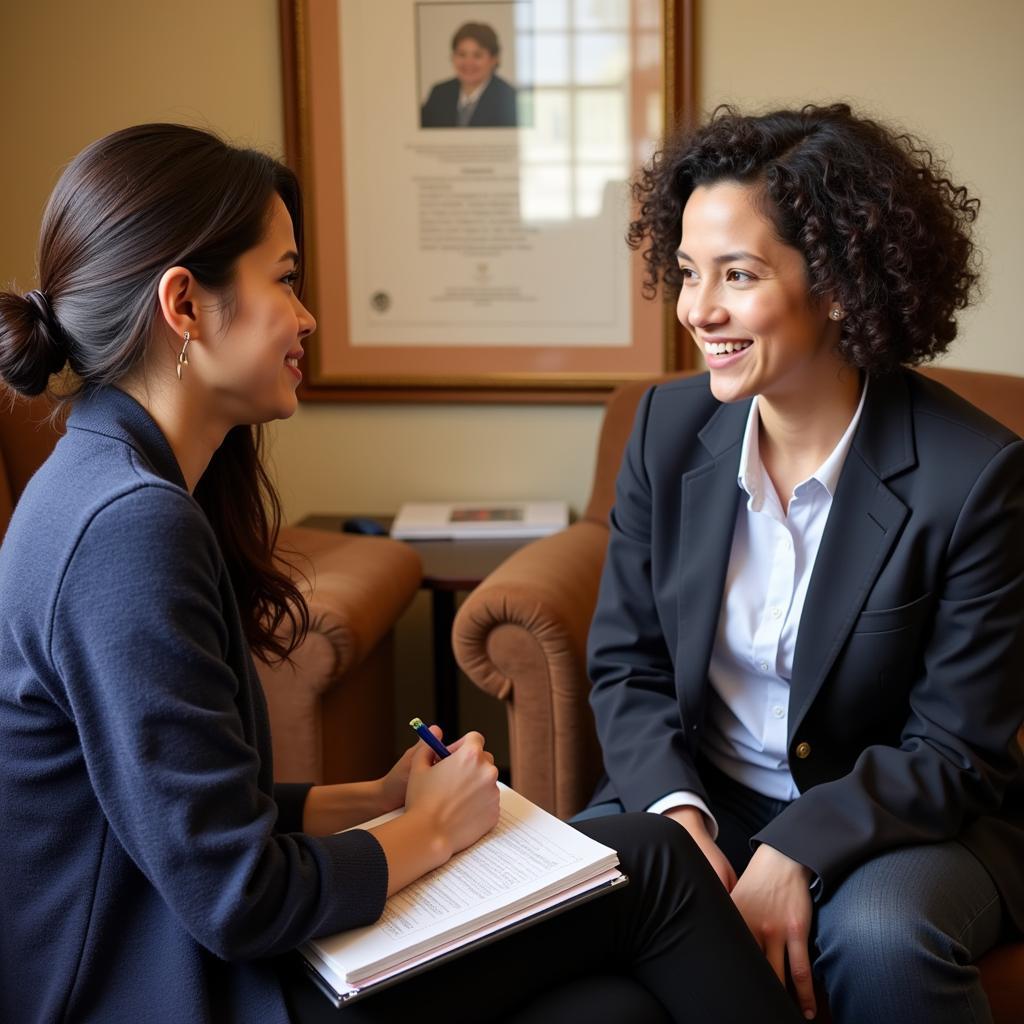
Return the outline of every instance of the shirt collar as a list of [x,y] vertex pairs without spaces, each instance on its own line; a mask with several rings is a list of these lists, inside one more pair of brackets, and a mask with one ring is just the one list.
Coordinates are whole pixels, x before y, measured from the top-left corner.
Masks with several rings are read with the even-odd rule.
[[472,92],[467,94],[460,89],[459,106],[461,107],[475,104],[479,99],[481,95],[490,83],[491,79],[489,78],[479,86]]
[[[751,497],[750,508],[755,511],[759,509],[765,497],[758,485],[764,474],[759,451],[759,422],[758,395],[751,403],[743,436],[738,474],[738,485]],[[865,376],[857,408],[844,433],[830,454],[809,478],[818,481],[832,498],[835,491],[840,475],[863,411],[869,379]]]

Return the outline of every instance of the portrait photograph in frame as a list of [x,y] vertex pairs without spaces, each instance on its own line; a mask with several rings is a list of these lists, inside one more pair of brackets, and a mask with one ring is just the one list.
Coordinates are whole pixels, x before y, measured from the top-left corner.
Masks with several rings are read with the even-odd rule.
[[532,47],[527,27],[531,20],[533,0],[492,0],[482,3],[459,0],[430,0],[416,4],[416,46],[421,128],[515,128],[532,126]]
[[693,113],[693,2],[687,0],[281,0],[287,158],[302,180],[306,205],[306,294],[320,325],[307,344],[302,398],[316,400],[600,401],[621,382],[685,367],[685,354],[671,304],[643,297],[643,259],[624,242],[634,208],[628,182],[654,151],[665,129]]

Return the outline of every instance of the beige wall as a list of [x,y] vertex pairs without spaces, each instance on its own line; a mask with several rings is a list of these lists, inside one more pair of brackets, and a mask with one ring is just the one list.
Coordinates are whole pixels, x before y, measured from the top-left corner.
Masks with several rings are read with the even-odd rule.
[[[937,142],[956,175],[970,183],[985,200],[979,230],[987,261],[986,298],[964,321],[963,338],[950,361],[963,366],[1023,373],[1024,361],[1015,330],[1024,202],[1016,177],[1024,161],[1024,131],[1018,105],[1024,93],[1024,5],[1014,0],[980,0],[966,7],[951,0],[782,0],[699,0],[700,94],[705,108],[727,99],[754,106],[845,97],[884,117],[896,117]],[[0,17],[0,94],[3,98],[3,229],[0,233],[0,281],[34,284],[32,252],[42,205],[61,167],[84,143],[110,129],[142,120],[182,120],[216,127],[237,140],[282,150],[276,0],[94,0],[5,0]],[[294,518],[316,509],[391,510],[404,498],[565,497],[578,509],[586,501],[600,412],[596,407],[508,406],[308,406],[276,430],[276,466],[288,514]]]
[[0,283],[15,279],[29,288],[34,281],[33,251],[43,205],[64,164],[88,142],[111,130],[140,121],[180,121],[223,129],[236,140],[279,151],[283,149],[279,51],[275,0],[185,0],[174,4],[157,0],[1,0],[0,9],[0,107],[4,140],[0,174],[4,231],[0,232]]
[[[985,198],[979,232],[988,263],[987,296],[981,307],[964,319],[963,341],[950,361],[965,366],[1024,374],[1016,313],[1024,231],[1024,201],[1017,178],[1024,161],[1024,131],[1018,109],[1024,92],[1024,5],[1016,0],[978,0],[966,6],[947,0],[701,0],[699,90],[705,108],[725,100],[758,106],[845,97],[883,116],[896,117],[938,142],[956,174]],[[63,164],[89,141],[116,127],[147,120],[178,120],[214,127],[235,140],[281,152],[283,144],[276,0],[0,0],[0,85],[3,148],[0,163],[0,285],[14,280],[24,290],[34,285],[33,252],[41,210]],[[578,509],[586,502],[600,418],[600,407],[429,405],[315,405],[276,427],[275,466],[289,519],[317,510],[390,511],[405,499],[562,497]],[[424,594],[399,626],[400,670],[408,713],[430,715],[427,606]],[[485,698],[463,693],[470,701],[464,718],[499,740],[499,719]]]

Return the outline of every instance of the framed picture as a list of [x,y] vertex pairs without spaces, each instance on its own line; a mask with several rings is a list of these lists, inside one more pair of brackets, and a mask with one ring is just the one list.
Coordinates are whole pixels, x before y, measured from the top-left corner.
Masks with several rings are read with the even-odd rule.
[[680,368],[679,334],[671,305],[641,297],[643,260],[624,243],[633,208],[629,182],[637,168],[650,157],[665,129],[693,111],[693,0],[281,0],[287,155],[302,180],[306,203],[307,295],[320,325],[308,343],[302,394],[305,399],[522,400],[596,401],[620,382]]

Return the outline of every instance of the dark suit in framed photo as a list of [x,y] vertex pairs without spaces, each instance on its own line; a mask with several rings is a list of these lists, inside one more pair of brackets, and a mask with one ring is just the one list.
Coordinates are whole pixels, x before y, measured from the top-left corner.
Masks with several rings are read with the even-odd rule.
[[516,89],[495,74],[489,81],[463,122],[459,113],[460,81],[454,78],[435,85],[422,109],[421,116],[421,128],[485,127],[516,127],[518,123],[516,108]]

